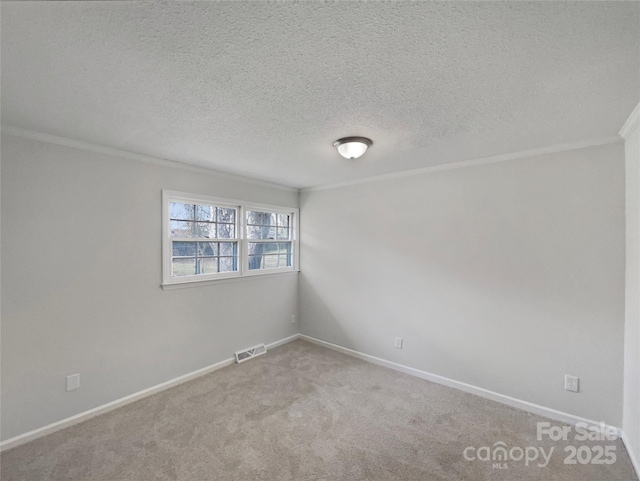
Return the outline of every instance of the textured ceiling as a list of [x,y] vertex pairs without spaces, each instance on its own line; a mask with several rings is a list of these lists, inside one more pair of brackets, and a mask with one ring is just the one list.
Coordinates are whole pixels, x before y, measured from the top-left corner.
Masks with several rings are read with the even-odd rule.
[[[640,3],[634,2],[560,2],[265,3],[261,2],[2,2],[1,7],[2,124],[300,187],[329,184],[444,163],[615,135],[640,98]],[[331,146],[335,139],[351,135],[369,136],[375,145],[358,161],[343,160]]]

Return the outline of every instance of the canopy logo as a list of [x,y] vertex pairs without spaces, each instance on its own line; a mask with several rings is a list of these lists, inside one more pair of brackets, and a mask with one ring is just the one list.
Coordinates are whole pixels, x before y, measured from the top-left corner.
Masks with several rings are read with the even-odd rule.
[[509,461],[518,462],[524,460],[525,466],[529,466],[533,462],[538,461],[537,466],[542,468],[547,466],[555,449],[554,447],[550,447],[547,453],[543,447],[528,446],[524,448],[517,446],[512,447],[508,449],[506,443],[499,441],[490,446],[484,446],[477,448],[469,446],[464,450],[463,455],[466,461],[476,461],[493,462],[493,469],[507,469]]
[[[564,445],[564,464],[612,464],[616,462],[616,446],[612,444],[603,444],[609,441],[615,441],[619,435],[616,429],[601,423],[595,426],[582,422],[577,423],[576,426],[560,425],[553,425],[549,422],[537,422],[536,441],[569,442],[589,442],[590,444],[575,445],[575,444]],[[466,447],[463,452],[464,460],[471,461],[492,462],[492,469],[508,469],[508,462],[524,462],[525,466],[535,466],[542,468],[547,467],[557,446],[551,446],[547,448],[540,446],[528,446],[524,447],[516,446],[508,447],[504,441],[499,441],[490,446],[482,446],[478,448],[471,446]]]

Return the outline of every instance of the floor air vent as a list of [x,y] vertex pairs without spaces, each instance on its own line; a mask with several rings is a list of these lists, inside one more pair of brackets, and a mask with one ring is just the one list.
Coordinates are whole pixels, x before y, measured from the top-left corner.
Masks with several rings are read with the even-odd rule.
[[238,363],[240,363],[263,354],[267,352],[266,346],[264,344],[260,344],[250,348],[244,349],[235,353],[236,361]]

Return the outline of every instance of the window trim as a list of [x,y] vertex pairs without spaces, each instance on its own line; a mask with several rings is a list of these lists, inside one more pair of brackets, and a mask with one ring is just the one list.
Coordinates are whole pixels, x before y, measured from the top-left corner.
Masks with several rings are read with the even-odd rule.
[[[299,212],[298,208],[249,202],[232,199],[168,190],[162,190],[162,278],[161,287],[166,288],[211,284],[219,282],[266,275],[271,276],[290,273],[299,271],[299,243],[298,232]],[[217,273],[178,277],[171,277],[172,255],[172,248],[173,242],[170,236],[169,208],[170,202],[199,203],[213,205],[221,207],[237,209],[237,218],[236,222],[238,249],[238,270],[233,272]],[[246,237],[246,214],[248,210],[272,212],[279,214],[289,214],[292,218],[291,225],[292,265],[287,267],[248,270],[248,245],[249,241]]]

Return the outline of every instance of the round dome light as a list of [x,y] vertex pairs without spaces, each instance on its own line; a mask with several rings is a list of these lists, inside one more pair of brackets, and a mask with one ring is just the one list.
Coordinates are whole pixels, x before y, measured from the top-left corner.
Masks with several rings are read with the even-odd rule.
[[356,159],[362,156],[373,143],[370,139],[362,137],[346,137],[335,141],[333,145],[344,158],[349,159]]

